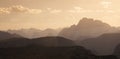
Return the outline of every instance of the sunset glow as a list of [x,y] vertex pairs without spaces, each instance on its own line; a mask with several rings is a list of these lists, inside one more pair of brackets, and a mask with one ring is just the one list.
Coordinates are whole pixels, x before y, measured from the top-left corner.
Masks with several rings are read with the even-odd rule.
[[[110,0],[78,0],[46,0],[0,0],[0,29],[2,30],[13,29],[30,28],[44,29],[49,28],[55,28],[53,29],[67,27],[72,25],[73,24],[77,24],[81,18],[85,17],[97,19],[107,23],[113,26],[120,26],[120,19],[119,14],[120,16],[119,6],[120,4],[117,2],[120,2],[120,1]],[[32,1],[32,5],[31,3]]]

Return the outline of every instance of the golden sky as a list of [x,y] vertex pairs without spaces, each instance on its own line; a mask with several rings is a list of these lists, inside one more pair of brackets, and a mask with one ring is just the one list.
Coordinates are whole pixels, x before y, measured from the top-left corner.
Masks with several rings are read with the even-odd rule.
[[53,28],[60,28],[70,26],[70,25],[78,23],[81,18],[85,17],[92,18],[96,19],[101,20],[113,26],[120,26],[120,16],[119,18],[120,12],[120,5],[119,0],[0,0],[0,30],[14,29],[29,28],[36,28],[40,29]]

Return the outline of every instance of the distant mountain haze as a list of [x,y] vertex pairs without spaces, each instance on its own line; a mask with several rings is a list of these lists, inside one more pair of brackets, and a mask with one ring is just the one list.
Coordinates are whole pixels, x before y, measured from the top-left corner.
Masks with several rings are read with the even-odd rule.
[[60,31],[61,30],[49,29],[43,30],[31,28],[32,29],[28,29],[14,30],[8,30],[9,33],[16,34],[20,35],[26,38],[36,38],[50,36],[57,36]]
[[105,33],[117,33],[119,30],[117,28],[110,26],[110,25],[99,20],[95,20],[91,18],[87,18],[85,17],[81,19],[77,25],[72,25],[71,27],[65,28],[59,33],[59,37],[60,36],[70,39],[75,40],[82,40],[87,38],[96,37],[101,35]]
[[26,38],[36,38],[50,36],[59,36],[74,40],[82,40],[88,38],[97,37],[105,33],[115,33],[120,32],[119,28],[113,27],[108,24],[103,22],[99,20],[95,20],[91,18],[87,18],[85,17],[83,18],[79,21],[77,25],[73,25],[67,28],[63,28],[62,30],[60,29],[51,29],[49,28],[45,30],[36,29],[34,28],[28,29],[14,30],[8,30],[9,33],[16,34],[20,35]]
[[117,28],[120,30],[120,27]]

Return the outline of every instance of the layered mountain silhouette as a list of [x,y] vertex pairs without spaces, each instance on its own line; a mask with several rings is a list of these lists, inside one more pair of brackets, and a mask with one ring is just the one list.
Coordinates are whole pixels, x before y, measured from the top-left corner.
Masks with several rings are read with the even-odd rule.
[[107,34],[104,34],[96,38],[85,39],[85,40],[79,42],[79,46],[80,45],[86,48],[91,50],[94,54],[99,55],[109,55],[113,54],[114,51],[117,45],[120,44],[120,33],[111,33]]
[[14,47],[19,47],[32,46],[46,47],[64,47],[73,46],[77,46],[74,42],[74,41],[61,37],[42,37],[40,38],[33,39],[21,38],[13,38],[5,40],[0,41],[0,48]]
[[72,40],[66,39],[62,37],[43,37],[41,38],[34,39],[18,38],[14,38],[0,41],[0,59],[117,59],[117,57],[113,55],[98,56],[94,55],[91,51],[81,46],[77,46]]
[[8,39],[13,38],[18,38],[22,36],[15,34],[11,34],[7,32],[4,31],[0,31],[0,40]]
[[105,33],[114,33],[119,31],[117,28],[113,27],[112,27],[106,23],[103,22],[99,20],[95,20],[90,18],[85,18],[81,19],[79,23],[76,25],[72,25],[72,26],[68,28],[64,28],[59,34],[59,36],[61,36],[69,39],[78,40],[82,40],[87,38],[96,37],[101,35]]
[[43,30],[42,30],[31,28],[32,29],[28,29],[14,30],[8,30],[9,33],[16,34],[20,35],[26,38],[36,38],[50,36],[57,36],[60,31],[60,30],[49,29]]
[[30,29],[12,30],[8,30],[7,32],[1,31],[0,32],[0,59],[117,59],[117,55],[119,59],[120,57],[120,44],[120,29],[118,28],[113,27],[108,24],[98,20],[96,20],[89,18],[84,18],[80,20],[80,21],[77,25],[73,25],[67,28],[64,28],[62,31],[58,30],[51,29],[41,30],[32,28]]

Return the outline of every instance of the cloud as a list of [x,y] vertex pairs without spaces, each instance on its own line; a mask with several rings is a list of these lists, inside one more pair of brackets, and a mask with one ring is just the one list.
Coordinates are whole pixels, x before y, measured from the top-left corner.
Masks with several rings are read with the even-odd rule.
[[88,10],[84,9],[79,11],[75,10],[69,10],[66,12],[73,13],[115,13],[120,11],[112,10],[89,10],[91,9]]
[[0,8],[0,14],[9,14],[10,12],[8,8]]
[[63,11],[61,10],[54,9],[56,10],[51,10],[50,13],[59,13]]
[[77,6],[73,8],[76,10],[80,10],[84,8],[82,8]]
[[111,10],[107,9],[106,10],[100,9],[86,9],[79,7],[72,7],[74,8],[70,10],[66,10],[66,12],[71,13],[114,13],[118,12],[116,13],[120,12],[120,11],[114,10],[112,10],[110,9]]
[[69,10],[66,12],[73,13],[90,13],[95,11],[91,10],[86,10],[82,9],[84,10]]
[[0,14],[4,14],[2,15],[9,14],[38,14],[42,12],[42,10],[38,9],[33,9],[24,7],[21,5],[16,5],[14,6],[13,6],[5,8],[0,8]]
[[68,11],[68,12],[73,13],[78,13],[86,11],[82,8],[78,6],[72,7],[75,9],[69,10]]
[[47,8],[47,9],[50,13],[55,14],[62,12],[62,10],[58,9]]
[[103,1],[102,0],[101,5],[103,5],[104,8],[109,8],[109,6],[113,3],[108,1]]

